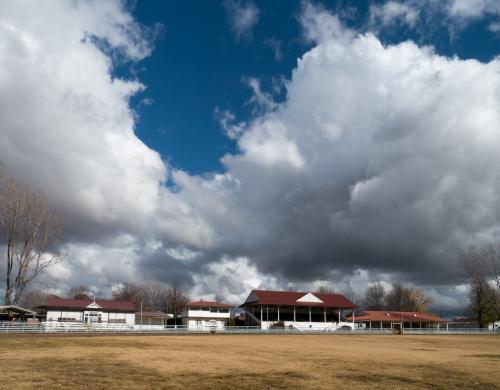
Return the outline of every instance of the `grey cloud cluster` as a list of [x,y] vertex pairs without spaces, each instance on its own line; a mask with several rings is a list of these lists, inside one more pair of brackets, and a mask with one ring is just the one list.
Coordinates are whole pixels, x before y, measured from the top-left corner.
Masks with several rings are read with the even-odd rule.
[[[420,47],[411,41],[385,47],[374,34],[358,34],[344,27],[335,16],[321,9],[305,4],[301,19],[305,35],[315,46],[301,57],[286,86],[286,102],[263,105],[249,122],[238,122],[238,130],[231,133],[238,146],[238,153],[223,157],[224,173],[194,176],[167,166],[156,152],[146,147],[134,134],[134,116],[127,101],[131,95],[145,88],[139,81],[112,78],[112,57],[91,36],[96,36],[134,60],[149,55],[151,45],[133,34],[141,29],[119,2],[55,2],[42,6],[19,7],[20,2],[2,2],[0,8],[0,158],[13,176],[45,191],[52,204],[63,216],[67,238],[61,247],[69,259],[50,273],[62,285],[82,282],[103,290],[121,281],[167,281],[173,278],[191,283],[197,296],[224,298],[236,303],[252,288],[313,288],[325,284],[357,294],[376,280],[400,280],[427,287],[442,305],[458,306],[465,295],[457,273],[456,256],[466,246],[496,239],[500,236],[500,152],[500,59],[486,63],[439,56],[429,47]],[[226,126],[237,119],[225,112]],[[254,90],[262,92],[260,84],[254,79]],[[164,185],[168,175],[173,187]]]

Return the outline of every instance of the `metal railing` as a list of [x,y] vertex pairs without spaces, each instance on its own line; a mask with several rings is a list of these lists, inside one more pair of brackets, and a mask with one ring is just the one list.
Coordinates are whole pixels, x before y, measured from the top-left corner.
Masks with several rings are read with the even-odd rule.
[[[303,335],[312,334],[394,334],[398,329],[388,328],[375,328],[369,329],[365,328],[345,329],[338,329],[333,331],[330,329],[316,329],[308,330],[285,327],[272,327],[268,329],[263,329],[258,326],[227,326],[223,329],[190,329],[186,326],[182,325],[170,325],[160,329],[142,329],[138,326],[132,327],[125,324],[90,324],[70,322],[51,322],[33,323],[11,322],[0,322],[0,334],[13,333],[70,333],[93,334],[105,333],[108,334],[150,334],[166,335],[173,334],[208,334],[212,333],[221,334],[299,334]],[[445,329],[447,328],[421,328],[416,329],[404,328],[402,333],[411,335],[450,334],[477,334],[500,335],[500,329],[491,330],[483,328],[465,328],[461,329],[453,328]]]

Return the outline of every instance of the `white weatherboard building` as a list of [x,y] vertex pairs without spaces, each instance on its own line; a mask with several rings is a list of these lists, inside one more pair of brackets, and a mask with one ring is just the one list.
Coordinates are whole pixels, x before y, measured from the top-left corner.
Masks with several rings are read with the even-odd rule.
[[135,308],[133,302],[127,301],[101,300],[48,298],[47,304],[39,307],[42,311],[42,319],[48,323],[83,323],[91,326],[100,327],[133,328],[135,323]]
[[182,312],[182,317],[183,325],[187,326],[189,330],[200,331],[223,330],[225,327],[226,323],[230,317],[230,309],[235,306],[229,304],[210,301],[201,301],[203,300],[189,303]]

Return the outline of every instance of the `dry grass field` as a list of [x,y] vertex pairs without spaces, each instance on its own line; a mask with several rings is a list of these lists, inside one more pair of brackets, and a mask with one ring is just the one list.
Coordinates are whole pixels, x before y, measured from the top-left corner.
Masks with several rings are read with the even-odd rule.
[[462,388],[492,389],[500,388],[500,336],[382,336],[344,335],[276,336],[254,335],[242,336],[207,335],[203,336],[140,336],[44,337],[0,336],[0,388],[11,389],[43,388],[50,389],[76,388],[81,389],[120,389],[124,388],[145,389],[195,388],[220,389],[275,389],[312,388],[316,389],[349,388]]

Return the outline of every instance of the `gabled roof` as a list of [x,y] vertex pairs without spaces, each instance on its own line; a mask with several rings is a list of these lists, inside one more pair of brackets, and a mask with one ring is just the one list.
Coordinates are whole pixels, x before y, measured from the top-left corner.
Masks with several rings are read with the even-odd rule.
[[[364,311],[354,316],[354,321],[357,322],[371,321],[380,322],[397,322],[403,320],[403,322],[428,322],[443,323],[447,321],[435,315],[429,313],[409,312],[385,311]],[[352,321],[352,317],[347,317],[346,320],[348,321]]]
[[328,307],[329,308],[348,309],[357,308],[357,306],[343,295],[339,294],[331,294],[303,292],[283,291],[257,290],[252,290],[248,298],[242,306],[267,305],[296,306]]
[[[52,298],[48,298],[46,305],[39,306],[41,307],[49,309],[68,309],[85,310],[87,307],[92,308],[94,305],[94,301],[91,299],[72,299]],[[106,300],[96,299],[95,303],[99,306],[94,308],[100,307],[104,311],[136,312],[135,311],[134,303],[130,301],[124,301]]]
[[235,306],[234,305],[223,303],[213,301],[209,301],[199,300],[200,301],[195,301],[191,302],[186,305],[188,307],[205,307],[211,308],[209,307],[216,308],[232,308]]

